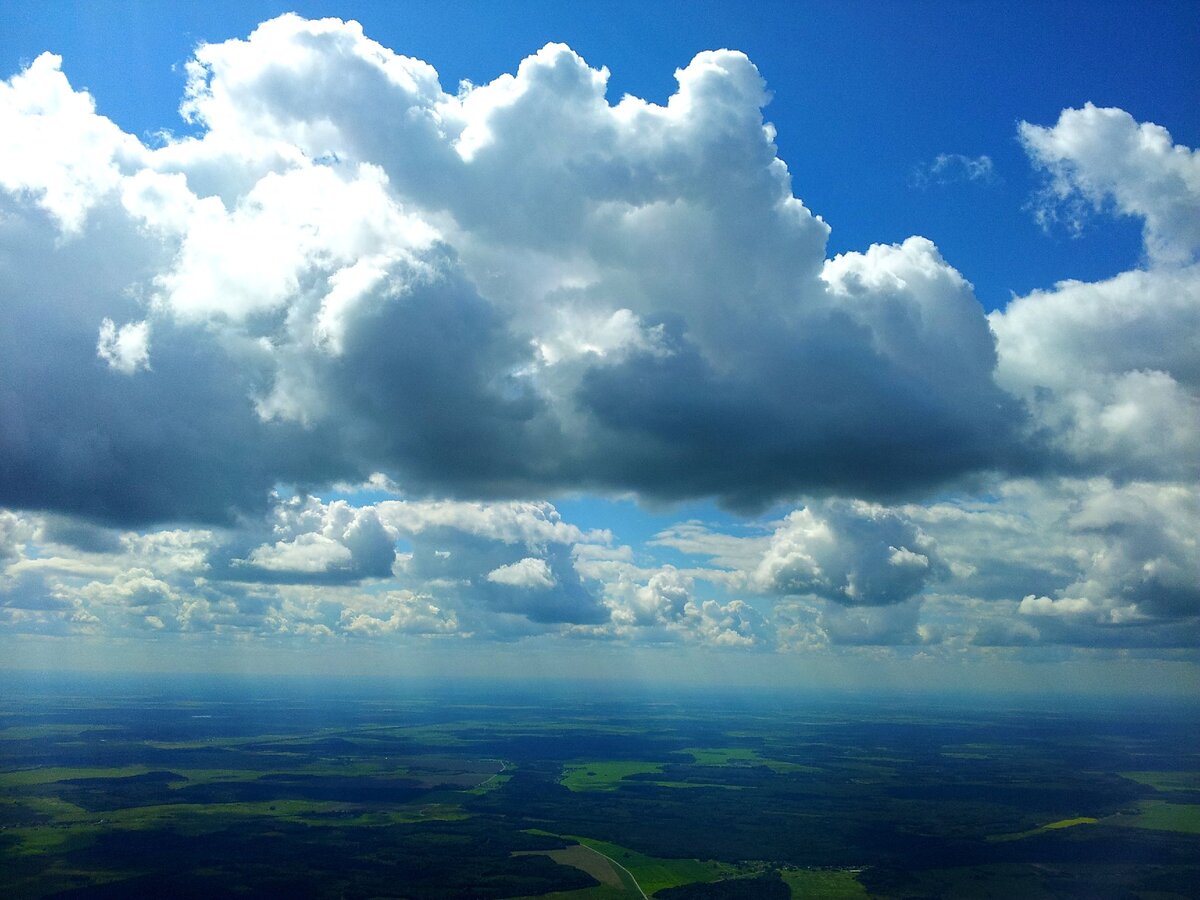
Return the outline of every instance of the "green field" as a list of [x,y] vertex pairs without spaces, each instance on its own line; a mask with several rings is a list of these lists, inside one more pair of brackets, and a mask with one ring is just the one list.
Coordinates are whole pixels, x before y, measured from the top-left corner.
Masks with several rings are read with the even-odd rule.
[[574,791],[608,791],[617,789],[627,776],[638,774],[654,774],[662,772],[664,766],[660,763],[635,761],[591,761],[581,764],[569,764],[564,766],[560,783]]
[[147,774],[151,769],[144,765],[129,765],[131,766],[100,768],[83,768],[51,767],[0,772],[0,788],[22,787],[53,783],[70,779],[93,778],[116,778]]
[[1093,817],[1073,817],[1052,822],[1035,828],[1020,832],[992,836],[988,837],[988,841],[1001,842],[1023,839],[1050,831],[1059,830],[1087,824],[1096,824],[1099,820]]
[[1132,815],[1120,815],[1111,820],[1119,824],[1133,827],[1190,834],[1200,834],[1200,804],[1178,804],[1155,800],[1146,800],[1138,803],[1138,812]]
[[662,889],[697,882],[710,882],[742,873],[739,868],[730,864],[694,859],[671,859],[652,857],[612,843],[578,836],[567,836],[617,862],[631,873],[642,890],[649,896]]
[[853,871],[841,870],[821,870],[789,869],[781,871],[781,876],[790,889],[793,898],[820,898],[820,900],[868,900],[869,895]]
[[1121,772],[1121,776],[1164,792],[1187,791],[1200,791],[1200,772],[1194,771],[1175,772],[1153,771]]

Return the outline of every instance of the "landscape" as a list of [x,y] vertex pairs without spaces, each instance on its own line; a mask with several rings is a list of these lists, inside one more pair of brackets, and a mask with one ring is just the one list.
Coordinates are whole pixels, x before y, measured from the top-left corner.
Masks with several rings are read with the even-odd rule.
[[0,898],[557,900],[1200,899],[1200,7],[1195,0],[286,0],[3,0],[0,4]]
[[793,696],[768,691],[625,696],[593,684],[408,686],[366,681],[101,678],[30,676],[0,705],[0,894],[9,897],[450,897],[609,900],[626,897],[686,898],[1049,897],[1173,898],[1194,896],[1200,877],[1200,727],[1194,704],[1118,708],[1095,701],[1053,706],[948,697]]

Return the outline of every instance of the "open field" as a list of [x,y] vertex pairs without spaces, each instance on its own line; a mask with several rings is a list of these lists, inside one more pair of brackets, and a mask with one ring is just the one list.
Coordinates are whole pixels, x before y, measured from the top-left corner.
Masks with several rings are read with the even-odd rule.
[[790,889],[794,898],[821,898],[821,900],[866,900],[869,896],[854,872],[841,870],[806,870],[792,869],[782,871],[781,876]]
[[581,791],[615,790],[623,780],[632,775],[661,773],[663,765],[649,762],[617,762],[592,761],[564,766],[561,783],[570,790]]
[[1146,800],[1139,803],[1137,812],[1131,815],[1121,815],[1115,818],[1116,823],[1125,826],[1200,835],[1200,804],[1179,804],[1153,800]]
[[593,849],[623,866],[632,874],[638,885],[649,896],[662,889],[691,883],[716,881],[723,877],[740,874],[740,870],[735,866],[714,861],[704,861],[696,859],[679,859],[656,858],[608,842],[587,838],[575,837],[580,843]]
[[1200,771],[1192,771],[1182,772],[1173,771],[1169,772],[1125,772],[1119,773],[1124,777],[1153,788],[1158,791],[1165,792],[1190,791],[1200,792]]

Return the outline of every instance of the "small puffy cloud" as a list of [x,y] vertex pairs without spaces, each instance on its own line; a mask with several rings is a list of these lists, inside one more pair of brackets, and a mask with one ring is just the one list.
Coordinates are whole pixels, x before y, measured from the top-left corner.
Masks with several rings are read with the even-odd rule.
[[147,322],[128,323],[118,328],[111,319],[105,318],[101,324],[97,346],[97,355],[112,368],[126,374],[131,374],[142,368],[149,368],[149,326]]
[[825,604],[817,618],[818,625],[833,645],[876,646],[880,645],[889,646],[928,643],[932,633],[920,631],[918,623],[921,605],[919,601],[911,600],[885,607],[848,607],[838,604]]
[[386,592],[370,599],[365,610],[360,606],[345,606],[340,615],[338,625],[344,633],[355,636],[374,637],[400,633],[423,635],[452,634],[459,632],[459,622],[454,612],[442,609],[427,595],[418,595],[406,590]]
[[1043,222],[1066,218],[1067,224],[1078,232],[1086,208],[1103,209],[1110,201],[1115,212],[1143,218],[1146,255],[1155,263],[1187,264],[1196,261],[1200,246],[1200,152],[1174,143],[1167,129],[1152,123],[1139,123],[1128,113],[1118,108],[1099,108],[1089,103],[1082,108],[1064,110],[1055,126],[1043,127],[1024,122],[1019,127],[1020,138],[1031,159],[1051,176],[1037,213]]
[[[391,576],[396,556],[396,530],[385,524],[374,507],[355,508],[341,500],[326,504],[313,497],[299,497],[279,503],[275,509],[273,532],[280,540],[254,547],[244,559],[232,558],[230,573],[233,577],[267,581],[290,580],[305,581],[317,576],[328,582],[338,583]],[[222,553],[229,553],[232,548],[223,546]]]
[[934,542],[900,511],[860,502],[828,501],[791,512],[771,538],[770,544],[752,576],[758,589],[781,595],[815,595],[846,606],[884,606],[900,603],[916,595],[942,572]]
[[1195,336],[1200,330],[1200,179],[1200,153],[1173,143],[1165,128],[1137,121],[1122,110],[1090,106],[1064,111],[1053,128],[1022,124],[1021,137],[1028,153],[1052,177],[1046,196],[1060,204],[1084,204],[1142,218],[1148,266],[1097,283],[1061,282],[1053,288],[1016,298],[989,317],[998,344],[998,382],[1022,400],[1031,414],[1030,439],[1061,455],[1058,465],[1120,478],[1177,480],[1192,477],[1200,464],[1200,360]]
[[1051,597],[1031,595],[1024,598],[1019,611],[1024,615],[1078,617],[1116,624],[1152,619],[1183,620],[1200,617],[1200,509],[1200,497],[1194,489],[1178,485],[1135,484],[1098,491],[1085,498],[1067,521],[1073,533],[1096,548],[1082,564],[1078,579]]
[[575,525],[565,522],[552,504],[545,501],[462,502],[458,501],[398,501],[381,501],[376,507],[381,520],[402,534],[414,534],[448,528],[486,539],[533,547],[553,543],[572,543],[588,540],[603,540],[608,536],[603,532],[585,533]]
[[694,578],[669,565],[649,575],[643,585],[624,581],[614,586],[617,596],[610,601],[612,608],[612,628],[617,635],[641,642],[683,642],[698,643],[713,647],[766,648],[774,644],[774,629],[759,611],[745,601],[736,599],[723,603],[715,599],[701,599],[696,596]]
[[26,542],[34,536],[36,525],[17,513],[8,510],[0,509],[0,563],[18,556],[21,552]]
[[545,560],[531,557],[526,557],[514,563],[498,567],[487,573],[486,580],[492,583],[534,590],[547,590],[554,587],[557,583]]
[[281,541],[269,547],[258,547],[249,556],[249,562],[258,567],[270,571],[289,571],[299,573],[321,573],[338,566],[346,566],[351,560],[351,552],[346,546],[319,533],[305,533],[290,541]]

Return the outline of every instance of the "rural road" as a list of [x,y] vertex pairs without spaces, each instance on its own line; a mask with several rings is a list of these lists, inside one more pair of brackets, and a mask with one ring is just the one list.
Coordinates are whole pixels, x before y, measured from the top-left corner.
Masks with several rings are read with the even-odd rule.
[[641,888],[636,879],[630,871],[615,859],[591,847],[582,844],[580,845],[607,860],[619,869],[627,874],[639,893],[643,900],[650,900]]

